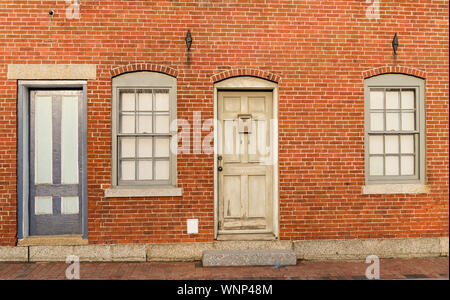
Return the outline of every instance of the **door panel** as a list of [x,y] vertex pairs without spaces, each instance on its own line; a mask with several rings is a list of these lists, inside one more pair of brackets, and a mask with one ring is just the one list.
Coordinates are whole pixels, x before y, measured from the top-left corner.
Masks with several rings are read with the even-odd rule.
[[81,234],[81,196],[82,186],[79,179],[82,171],[81,162],[82,145],[81,140],[81,115],[82,91],[30,91],[30,197],[29,201],[30,235]]
[[265,212],[266,200],[266,189],[267,189],[265,180],[265,176],[257,175],[248,176],[248,195],[249,193],[248,205],[249,217],[265,217]]
[[218,153],[220,158],[219,165],[222,169],[218,174],[219,182],[218,186],[219,198],[219,234],[234,233],[249,233],[273,232],[272,220],[273,212],[273,188],[272,175],[273,165],[265,163],[270,156],[270,121],[272,114],[272,92],[219,92],[218,110],[219,122]]
[[241,204],[241,176],[228,175],[223,177],[224,203],[224,210],[225,218],[240,218],[242,209]]

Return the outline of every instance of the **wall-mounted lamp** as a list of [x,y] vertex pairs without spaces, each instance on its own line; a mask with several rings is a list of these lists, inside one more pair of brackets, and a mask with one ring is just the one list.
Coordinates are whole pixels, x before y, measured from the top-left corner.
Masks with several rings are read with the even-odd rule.
[[187,46],[187,50],[190,51],[193,40],[192,37],[190,30],[189,29],[185,38],[186,46]]
[[394,52],[394,56],[398,55],[397,54],[397,50],[399,45],[398,37],[397,33],[395,33],[392,43],[393,50]]

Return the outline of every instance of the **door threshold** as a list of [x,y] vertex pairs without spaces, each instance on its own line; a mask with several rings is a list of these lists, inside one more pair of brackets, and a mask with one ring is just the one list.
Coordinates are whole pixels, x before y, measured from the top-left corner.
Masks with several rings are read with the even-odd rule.
[[216,240],[219,241],[270,241],[275,240],[277,239],[273,233],[255,233],[253,234],[220,234],[218,235]]
[[82,238],[82,235],[54,235],[52,236],[30,236],[20,240],[18,240],[17,246],[69,246],[84,245],[88,245],[88,240]]

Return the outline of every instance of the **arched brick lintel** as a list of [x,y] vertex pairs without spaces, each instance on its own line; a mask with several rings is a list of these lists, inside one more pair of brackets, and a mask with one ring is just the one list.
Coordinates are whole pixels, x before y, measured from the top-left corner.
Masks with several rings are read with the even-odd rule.
[[118,75],[131,72],[144,71],[148,71],[157,72],[169,75],[174,77],[178,77],[178,72],[176,69],[163,65],[156,64],[150,63],[134,63],[136,64],[132,64],[116,67],[112,69],[111,68],[111,73],[112,77],[118,76]]
[[367,70],[363,72],[363,76],[364,78],[368,78],[379,75],[383,74],[392,73],[396,73],[409,75],[425,79],[427,75],[425,71],[409,67],[403,66],[386,66],[382,67],[378,67],[373,69]]
[[247,76],[256,77],[268,80],[274,82],[279,83],[281,79],[282,78],[278,75],[267,71],[257,69],[247,68],[242,68],[238,69],[232,69],[220,72],[211,76],[210,78],[212,82],[218,82],[229,78],[241,76]]

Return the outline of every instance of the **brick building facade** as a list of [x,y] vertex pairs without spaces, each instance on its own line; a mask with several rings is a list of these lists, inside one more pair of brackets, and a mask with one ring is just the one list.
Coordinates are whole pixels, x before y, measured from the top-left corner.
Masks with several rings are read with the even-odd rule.
[[[0,246],[16,246],[17,242],[33,235],[79,234],[91,244],[133,244],[210,242],[222,238],[246,239],[250,235],[279,240],[333,240],[449,237],[449,207],[449,16],[448,1],[343,1],[175,0],[169,1],[81,0],[79,5],[58,1],[17,0],[0,2]],[[46,103],[57,103],[60,96],[47,96],[49,91],[79,91],[79,106],[79,141],[77,154],[62,144],[63,160],[72,154],[79,159],[77,202],[74,207],[73,195],[41,195],[37,180],[45,168],[30,168],[31,160],[41,165],[46,159],[31,151],[45,151],[46,121]],[[205,146],[217,145],[219,136],[213,137],[210,119],[225,120],[228,103],[231,111],[238,106],[234,124],[258,120],[257,111],[265,111],[267,119],[276,119],[279,126],[271,126],[269,135],[275,155],[269,166],[246,169],[251,160],[243,159],[240,171],[227,165],[234,157],[218,159],[221,153],[204,151]],[[158,132],[165,119],[182,119],[191,127],[180,134],[181,128]],[[180,137],[181,152],[158,156],[164,144],[174,140],[177,129]],[[248,145],[257,131],[240,129],[232,137]],[[70,125],[64,127],[73,103],[68,100],[62,106],[63,121],[60,126],[70,134]],[[140,158],[145,142],[154,143],[147,160]],[[193,233],[188,233],[187,220],[198,220],[198,233]],[[53,222],[44,218],[47,209],[64,217]],[[59,230],[70,223],[69,213],[80,217],[69,231]],[[145,129],[145,118],[154,118],[150,135]],[[397,33],[398,47],[395,54],[391,43]],[[155,103],[144,110],[146,96]],[[191,33],[192,45],[187,49],[187,31]],[[381,118],[382,127],[377,134],[376,118]],[[378,147],[376,138],[383,139],[381,150],[371,149]],[[67,161],[62,177],[71,168]]]

